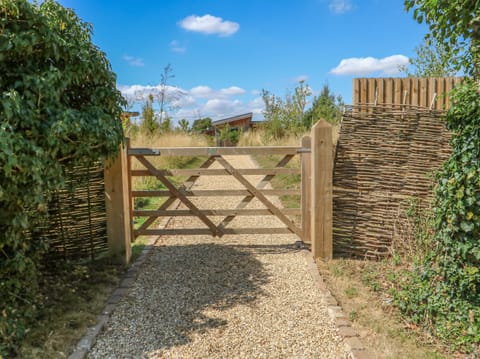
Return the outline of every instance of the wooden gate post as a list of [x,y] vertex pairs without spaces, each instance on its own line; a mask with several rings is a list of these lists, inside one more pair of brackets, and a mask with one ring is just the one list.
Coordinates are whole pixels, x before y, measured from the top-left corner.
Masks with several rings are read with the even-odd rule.
[[107,164],[104,171],[105,185],[105,193],[107,220],[107,228],[108,244],[110,255],[116,258],[127,265],[131,257],[131,221],[129,199],[129,188],[127,158],[127,146],[122,146],[119,154],[115,160]]
[[311,232],[312,254],[315,259],[330,260],[333,255],[332,230],[332,192],[333,172],[332,143],[332,128],[330,124],[324,120],[319,120],[312,128],[312,143],[311,166],[312,171],[311,192]]
[[[303,236],[302,241],[304,242],[311,243],[311,186],[311,152],[303,152],[301,155],[301,202],[302,230]],[[311,149],[311,136],[303,136],[301,144],[303,149]]]

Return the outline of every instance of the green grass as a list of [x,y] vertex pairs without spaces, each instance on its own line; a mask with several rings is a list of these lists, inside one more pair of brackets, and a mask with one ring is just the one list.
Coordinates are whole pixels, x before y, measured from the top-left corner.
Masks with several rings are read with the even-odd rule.
[[39,311],[39,316],[34,327],[30,328],[29,332],[19,348],[19,357],[26,358],[54,359],[67,357],[69,353],[89,326],[96,325],[97,316],[103,308],[108,297],[119,281],[120,276],[124,270],[124,266],[111,262],[107,257],[98,260],[81,264],[61,263],[56,267],[44,272],[41,281],[42,306]]
[[[301,185],[301,175],[291,175],[283,174],[281,175],[277,175],[270,181],[272,188],[277,189],[300,189]],[[281,156],[269,155],[267,156],[256,156],[255,159],[259,165],[263,168],[274,168],[277,163],[281,160]],[[285,196],[280,196],[280,200],[285,208],[300,208],[301,196],[297,195],[283,195]],[[299,168],[299,160],[292,160],[285,166],[288,168]]]

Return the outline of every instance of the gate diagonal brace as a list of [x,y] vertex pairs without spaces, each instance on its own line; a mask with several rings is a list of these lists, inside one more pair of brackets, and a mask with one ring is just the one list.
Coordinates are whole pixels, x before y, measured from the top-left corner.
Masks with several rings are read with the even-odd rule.
[[222,157],[217,157],[216,160],[234,177],[254,196],[257,198],[275,215],[294,233],[300,238],[302,238],[302,233],[300,229],[271,202],[241,174],[227,161]]
[[[275,176],[274,174],[270,174],[272,175],[267,175],[263,177],[261,181],[254,187],[260,190],[266,187]],[[251,194],[244,197],[238,204],[235,209],[242,209],[246,207],[255,197],[255,196]],[[276,164],[275,168],[281,168],[285,166],[295,155],[286,155]],[[226,227],[235,217],[234,215],[230,215],[225,217],[218,227],[222,229]]]
[[204,214],[181,192],[162,174],[146,159],[142,156],[137,156],[137,158],[149,171],[153,175],[165,185],[170,192],[182,202],[203,222],[209,227],[213,237],[217,236],[222,238],[223,232],[217,228],[215,224]]
[[[200,176],[196,175],[192,175],[179,187],[179,191],[183,192],[188,191],[191,189]],[[158,210],[167,210],[178,200],[176,196],[171,195],[161,206],[156,209]],[[159,216],[150,216],[138,229],[139,231],[147,229]],[[215,161],[214,156],[210,156],[199,168],[209,168]]]

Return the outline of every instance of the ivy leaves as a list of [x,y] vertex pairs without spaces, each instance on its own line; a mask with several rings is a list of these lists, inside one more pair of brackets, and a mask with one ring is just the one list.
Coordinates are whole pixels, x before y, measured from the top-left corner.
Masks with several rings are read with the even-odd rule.
[[433,237],[426,253],[418,264],[418,271],[412,273],[397,297],[399,308],[417,323],[429,326],[435,334],[458,349],[469,351],[475,350],[475,343],[480,342],[480,96],[475,82],[467,79],[464,83],[456,88],[452,94],[453,107],[447,112],[447,124],[452,131],[452,155],[443,165],[437,177],[438,182],[435,191]]

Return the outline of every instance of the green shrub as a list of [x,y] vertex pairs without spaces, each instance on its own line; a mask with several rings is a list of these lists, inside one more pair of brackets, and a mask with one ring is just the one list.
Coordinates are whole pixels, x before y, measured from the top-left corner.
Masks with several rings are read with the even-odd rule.
[[453,135],[451,142],[453,152],[440,171],[435,192],[434,223],[434,235],[424,255],[402,285],[402,289],[397,295],[397,302],[401,310],[415,322],[424,325],[436,335],[452,345],[457,349],[478,353],[480,340],[480,96],[476,82],[466,80],[465,83],[455,89],[452,96],[453,105],[447,114],[447,125]]
[[81,163],[85,164],[115,155],[123,138],[120,116],[124,101],[116,87],[116,79],[104,54],[91,41],[91,26],[81,21],[72,10],[68,10],[51,0],[33,4],[26,0],[2,0],[0,6],[0,168],[0,356],[12,351],[16,342],[22,338],[29,320],[35,315],[37,277],[39,260],[45,246],[34,228],[47,217],[48,205],[52,193],[62,186],[65,168]]

